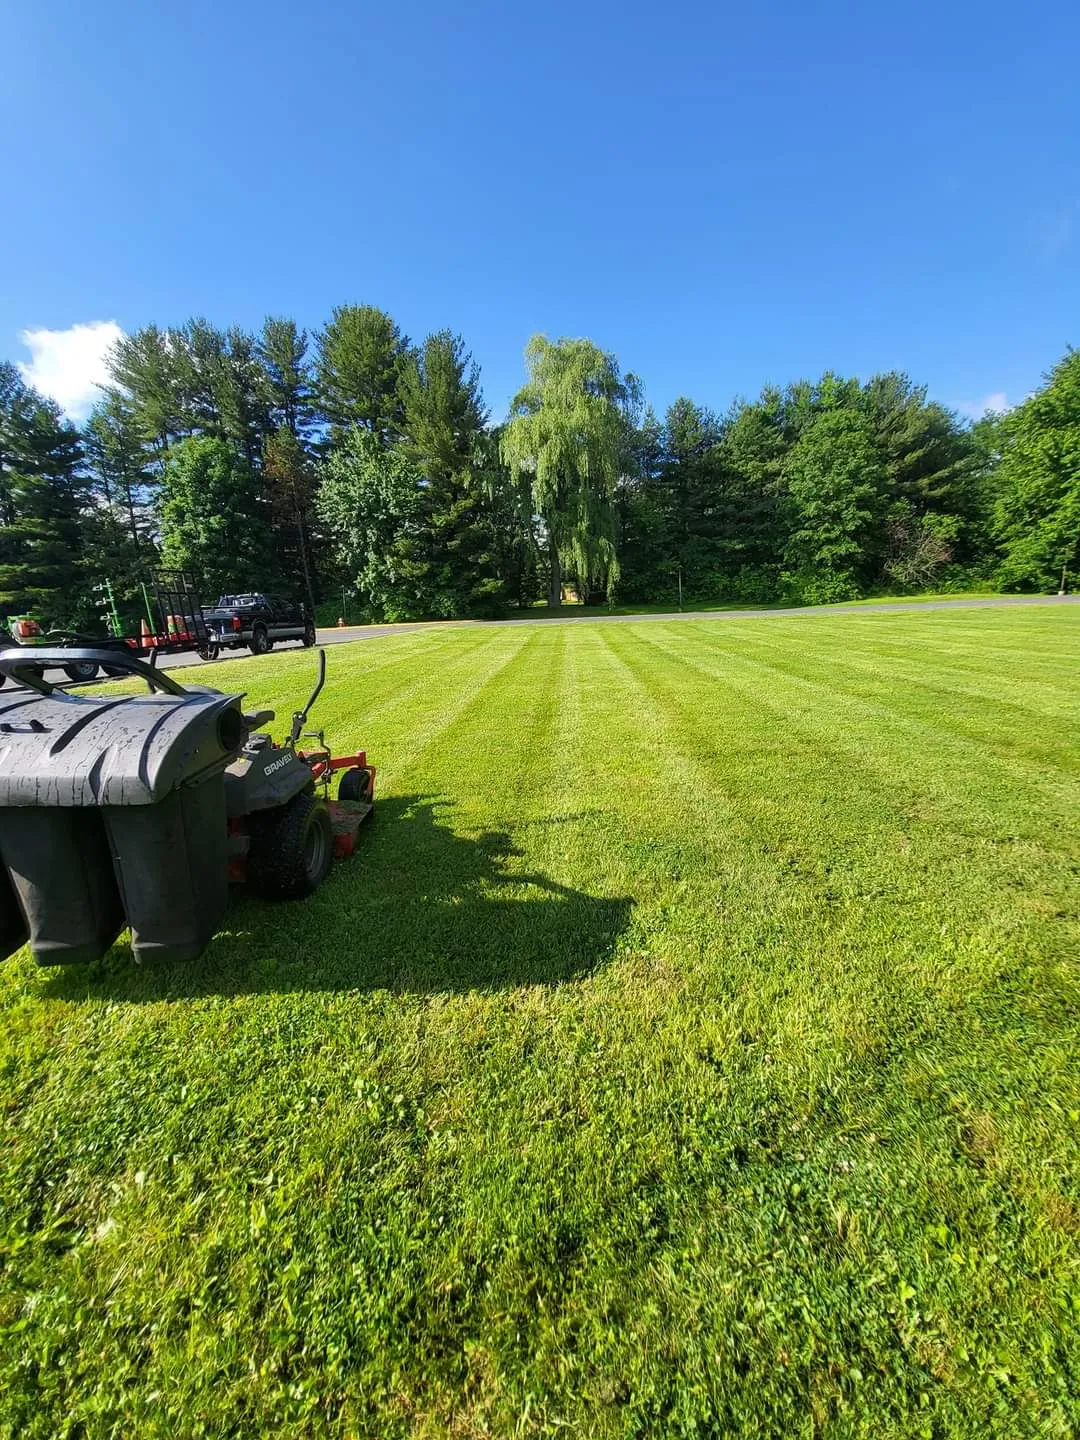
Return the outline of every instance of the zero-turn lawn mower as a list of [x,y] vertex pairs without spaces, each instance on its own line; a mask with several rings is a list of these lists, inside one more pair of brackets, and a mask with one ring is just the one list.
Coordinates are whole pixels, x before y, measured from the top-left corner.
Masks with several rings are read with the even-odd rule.
[[[372,814],[375,773],[363,753],[334,757],[322,733],[303,729],[325,681],[325,653],[320,649],[318,681],[304,708],[294,713],[288,738],[277,744],[262,728],[274,719],[274,711],[244,712],[241,696],[183,684],[139,659],[111,652],[38,650],[0,654],[0,674],[18,684],[0,692],[0,959],[28,941],[40,965],[86,962],[101,957],[129,924],[136,959],[193,960],[207,945],[223,919],[230,883],[246,882],[267,899],[301,899],[324,881],[334,857],[353,853],[359,825]],[[146,681],[148,694],[80,694],[59,690],[43,677],[45,668],[74,660],[109,665]],[[336,799],[329,798],[333,772],[340,772]]]

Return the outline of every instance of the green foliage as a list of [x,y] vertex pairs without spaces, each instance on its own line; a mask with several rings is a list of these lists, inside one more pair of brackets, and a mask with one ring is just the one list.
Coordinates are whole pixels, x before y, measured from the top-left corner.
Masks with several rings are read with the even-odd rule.
[[834,409],[818,415],[804,430],[786,458],[783,473],[792,524],[783,555],[794,577],[795,587],[814,603],[856,596],[868,570],[866,558],[871,531],[881,511],[886,476],[885,468],[865,420],[852,410]]
[[254,588],[273,589],[277,572],[271,539],[270,508],[259,478],[226,440],[204,436],[188,438],[173,446],[161,477],[161,507],[162,559],[167,565],[191,570],[213,598],[221,591]]
[[143,437],[161,460],[171,440],[186,433],[185,404],[178,336],[151,325],[119,339],[109,358],[109,369],[115,386],[127,399]]
[[83,446],[94,492],[100,504],[115,512],[128,533],[133,549],[145,548],[153,525],[153,503],[155,482],[134,414],[130,406],[114,392],[94,407],[86,425],[83,437]]
[[[1075,362],[1068,355],[1038,397],[1015,413],[967,427],[900,371],[860,380],[833,372],[764,391],[721,414],[684,396],[660,420],[651,410],[641,419],[639,383],[591,341],[533,339],[526,353],[527,378],[499,432],[488,429],[479,372],[460,335],[441,329],[414,348],[387,313],[372,306],[337,306],[308,356],[308,334],[286,317],[267,317],[258,336],[196,318],[166,330],[150,325],[119,341],[110,360],[114,386],[84,434],[90,486],[81,495],[33,498],[23,486],[23,520],[50,527],[67,505],[71,562],[129,592],[163,525],[154,487],[178,442],[199,437],[223,441],[242,462],[271,533],[269,552],[285,585],[315,602],[338,591],[343,577],[333,544],[319,533],[317,457],[343,448],[356,427],[403,454],[420,478],[423,528],[400,537],[391,570],[404,587],[392,604],[394,612],[457,615],[495,613],[507,600],[527,605],[540,589],[559,604],[564,578],[593,602],[677,603],[711,604],[834,599],[914,587],[987,585],[1052,588],[1080,568],[1077,535]],[[15,524],[12,475],[39,471],[5,458],[0,436],[0,522]],[[8,366],[0,384],[9,408],[37,404],[24,399],[17,371]],[[216,574],[233,564],[196,546]]]
[[[1080,627],[1076,610],[1034,608],[759,620],[435,630],[334,648],[317,718],[342,749],[364,746],[379,771],[378,818],[316,896],[280,907],[236,896],[227,927],[203,958],[185,967],[134,966],[125,945],[98,966],[39,972],[25,951],[0,967],[0,1052],[5,1128],[0,1161],[0,1433],[27,1440],[73,1437],[490,1437],[693,1440],[721,1437],[1066,1437],[1080,1432],[1080,1352],[1076,1275],[1080,1091],[1076,908]],[[286,652],[219,666],[213,682],[287,718],[311,690],[311,654]]]
[[995,436],[1000,448],[1000,462],[994,481],[997,493],[993,527],[1003,550],[1002,577],[1007,586],[1052,589],[1080,572],[1080,352],[1071,349],[1050,373],[1043,388],[998,423]]
[[83,562],[84,536],[80,520],[86,486],[80,472],[82,457],[78,434],[51,400],[46,400],[24,384],[12,365],[0,365],[0,611],[3,615],[32,611],[50,625],[75,626],[85,620],[89,608],[88,579]]
[[[818,381],[766,388],[755,403],[738,402],[720,421],[689,399],[679,399],[649,440],[653,458],[620,489],[622,596],[649,600],[671,592],[672,577],[681,570],[685,593],[702,602],[811,598],[820,601],[844,598],[923,575],[938,583],[949,562],[969,565],[987,550],[986,475],[974,437],[903,374],[879,374],[866,384],[828,372]],[[858,469],[866,461],[872,466],[865,477],[877,499],[863,515],[855,514],[870,498]],[[857,450],[837,436],[860,434]]]
[[87,468],[90,503],[84,515],[82,539],[87,570],[98,583],[108,578],[119,610],[134,633],[142,607],[141,587],[147,565],[156,560],[156,504],[157,478],[131,406],[115,391],[94,407],[82,435]]
[[366,605],[381,619],[396,620],[425,615],[430,599],[411,554],[422,540],[424,513],[421,472],[401,449],[384,447],[372,431],[357,427],[347,432],[324,464],[317,500],[318,514],[346,574],[350,576]]
[[[508,482],[484,428],[487,415],[480,390],[479,373],[460,336],[445,330],[428,336],[418,351],[405,360],[399,385],[404,449],[424,476],[424,509],[428,531],[424,561],[429,573],[428,588],[439,613],[450,615],[491,614],[501,609],[508,560],[513,565],[498,532],[506,508],[503,494]],[[418,561],[423,547],[414,541],[412,549]]]
[[[310,546],[315,474],[313,463],[297,433],[284,422],[264,443],[263,472],[287,570],[292,571],[298,568],[303,577],[305,597],[310,609],[314,612],[315,602]],[[294,548],[298,565],[290,564]]]
[[404,447],[385,447],[372,432],[357,428],[349,431],[325,463],[317,503],[320,518],[336,549],[338,559],[372,614],[382,619],[447,618],[496,612],[502,604],[503,587],[498,572],[493,534],[483,508],[480,476],[467,471],[452,475],[427,475]]
[[270,423],[277,429],[284,428],[293,436],[307,438],[313,423],[310,363],[307,358],[308,342],[307,332],[299,329],[293,320],[280,317],[266,317],[256,351],[263,367],[262,385],[269,412]]
[[479,372],[461,337],[444,330],[428,336],[419,350],[404,357],[398,383],[402,432],[408,453],[429,478],[449,479],[470,469],[475,462],[477,445],[488,417],[480,389]]
[[254,337],[239,328],[221,331],[204,318],[193,318],[180,328],[164,332],[152,325],[119,340],[110,358],[110,370],[118,393],[145,439],[153,445],[156,460],[163,464],[173,441],[197,434],[228,440],[252,468],[259,462],[262,440],[270,428],[270,396]]
[[340,430],[359,425],[385,440],[400,433],[402,417],[399,386],[410,351],[409,342],[389,315],[374,306],[336,306],[328,323],[317,337],[316,384],[320,409],[329,423]]
[[622,376],[615,358],[587,340],[550,340],[537,334],[526,347],[527,382],[516,395],[501,440],[502,458],[513,474],[525,473],[530,479],[534,508],[546,524],[551,569],[549,601],[559,603],[561,569],[566,569],[588,590],[598,583],[610,593],[619,576],[614,498],[617,483],[627,470],[633,451],[633,423],[640,390],[634,375]]

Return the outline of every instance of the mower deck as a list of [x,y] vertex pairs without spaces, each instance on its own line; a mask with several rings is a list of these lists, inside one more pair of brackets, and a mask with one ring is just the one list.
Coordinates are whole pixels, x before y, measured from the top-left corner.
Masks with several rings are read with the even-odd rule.
[[353,854],[356,844],[359,827],[370,818],[374,810],[373,801],[360,802],[345,800],[330,800],[328,804],[333,835],[333,852],[335,858],[345,858]]

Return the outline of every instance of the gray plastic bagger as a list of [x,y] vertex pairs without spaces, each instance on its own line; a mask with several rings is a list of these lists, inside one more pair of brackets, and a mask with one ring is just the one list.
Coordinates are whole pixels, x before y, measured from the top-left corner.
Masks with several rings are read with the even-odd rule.
[[[247,737],[240,697],[203,689],[187,689],[140,660],[94,650],[35,651],[0,655],[0,673],[26,688],[0,690],[0,958],[29,940],[35,959],[44,965],[89,961],[106,953],[125,924],[130,925],[136,958],[192,959],[202,951],[220,925],[227,901],[227,832],[224,771]],[[43,678],[43,667],[90,659],[145,678],[151,693],[134,695],[74,694],[58,690]]]

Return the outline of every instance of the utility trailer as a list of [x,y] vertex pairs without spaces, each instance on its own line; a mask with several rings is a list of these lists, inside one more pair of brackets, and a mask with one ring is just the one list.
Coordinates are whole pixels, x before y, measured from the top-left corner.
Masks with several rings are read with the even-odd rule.
[[[125,673],[124,657],[152,658],[160,654],[193,652],[206,661],[217,657],[218,646],[211,635],[203,615],[203,606],[192,573],[174,569],[153,569],[142,588],[146,614],[140,621],[139,635],[125,636],[108,582],[101,589],[107,606],[103,618],[111,633],[105,636],[92,636],[69,629],[44,630],[32,616],[15,616],[9,622],[11,647],[0,641],[0,657],[9,652],[12,646],[31,649],[46,647],[51,651],[95,650],[100,658],[92,660],[71,655],[50,662],[75,684],[96,680],[103,670],[108,675]],[[6,675],[0,670],[0,687],[5,683]],[[118,657],[115,664],[109,662],[113,654]]]

